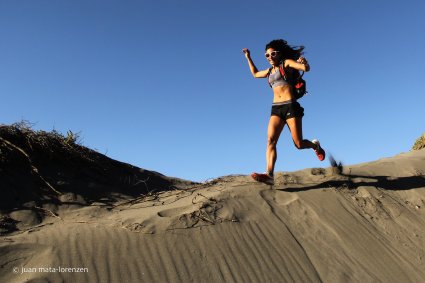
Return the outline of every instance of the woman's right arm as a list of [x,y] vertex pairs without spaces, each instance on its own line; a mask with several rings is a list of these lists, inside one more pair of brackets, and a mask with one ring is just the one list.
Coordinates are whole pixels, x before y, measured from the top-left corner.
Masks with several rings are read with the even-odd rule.
[[242,50],[245,55],[246,59],[247,57],[249,67],[252,74],[255,78],[263,78],[267,77],[268,73],[269,73],[269,69],[259,71],[253,62],[250,56],[250,52],[249,49],[245,48]]

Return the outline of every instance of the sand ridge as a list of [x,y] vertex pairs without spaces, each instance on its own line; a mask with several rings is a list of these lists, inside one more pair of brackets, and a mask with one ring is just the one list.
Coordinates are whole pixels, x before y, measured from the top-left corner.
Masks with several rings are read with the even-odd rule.
[[[425,276],[425,182],[425,150],[354,166],[345,167],[341,175],[335,174],[331,168],[318,168],[277,174],[275,187],[257,183],[246,176],[228,176],[183,189],[178,189],[121,201],[107,205],[100,203],[64,206],[38,224],[2,237],[0,241],[1,259],[0,277],[2,282],[21,282],[43,278],[51,281],[80,282],[323,282],[421,282]],[[89,272],[28,272],[15,275],[13,268],[58,266],[87,268]]]

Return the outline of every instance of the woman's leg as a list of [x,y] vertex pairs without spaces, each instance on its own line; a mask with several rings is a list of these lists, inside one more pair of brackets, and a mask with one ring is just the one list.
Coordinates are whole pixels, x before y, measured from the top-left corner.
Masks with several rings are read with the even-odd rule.
[[304,139],[303,140],[302,125],[302,117],[295,117],[293,118],[287,119],[286,122],[287,123],[291,133],[294,144],[298,149],[302,149],[309,148],[316,149],[317,147],[315,144],[308,140]]
[[266,154],[267,166],[267,173],[272,176],[273,175],[275,163],[277,159],[277,143],[285,124],[285,121],[280,118],[280,117],[273,115],[270,118],[268,128],[268,138]]

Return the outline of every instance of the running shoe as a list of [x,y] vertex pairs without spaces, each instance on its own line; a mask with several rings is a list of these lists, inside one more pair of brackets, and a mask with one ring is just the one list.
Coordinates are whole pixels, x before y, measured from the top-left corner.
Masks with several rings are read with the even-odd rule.
[[312,140],[312,143],[316,145],[316,149],[314,149],[315,152],[319,160],[322,161],[324,160],[326,155],[324,150],[320,145],[319,141],[317,139],[313,139],[315,140]]
[[259,182],[265,183],[269,185],[274,185],[274,178],[266,173],[252,173],[251,176],[253,179]]

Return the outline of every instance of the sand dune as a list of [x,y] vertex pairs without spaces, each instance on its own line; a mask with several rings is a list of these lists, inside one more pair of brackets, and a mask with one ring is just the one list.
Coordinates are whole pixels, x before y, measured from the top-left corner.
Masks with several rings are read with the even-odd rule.
[[425,149],[368,163],[345,167],[340,175],[331,168],[316,168],[293,172],[279,172],[274,187],[254,182],[247,176],[226,176],[200,185],[181,181],[180,187],[134,197],[115,197],[113,202],[99,200],[88,202],[74,194],[72,200],[57,204],[47,203],[38,208],[44,212],[41,218],[34,210],[20,208],[8,213],[7,220],[16,222],[17,231],[4,232],[0,239],[0,282],[400,282],[425,282]]

